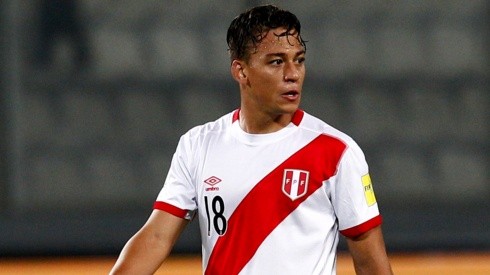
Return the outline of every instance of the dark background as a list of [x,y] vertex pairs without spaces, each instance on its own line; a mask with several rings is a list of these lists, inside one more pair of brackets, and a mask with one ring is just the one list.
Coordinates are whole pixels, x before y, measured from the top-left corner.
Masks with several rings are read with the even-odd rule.
[[[216,118],[238,107],[238,88],[229,75],[229,62],[225,40],[228,24],[239,12],[263,1],[46,1],[9,0],[0,2],[0,134],[0,256],[116,254],[147,218],[164,179],[179,136],[193,126]],[[369,164],[380,209],[383,215],[385,238],[389,251],[452,250],[490,250],[489,112],[490,100],[489,1],[358,1],[276,1],[278,5],[297,14],[303,25],[303,36],[307,41],[307,73],[302,108],[352,136],[363,148]],[[175,248],[176,252],[200,252],[199,232],[195,220],[186,230]]]

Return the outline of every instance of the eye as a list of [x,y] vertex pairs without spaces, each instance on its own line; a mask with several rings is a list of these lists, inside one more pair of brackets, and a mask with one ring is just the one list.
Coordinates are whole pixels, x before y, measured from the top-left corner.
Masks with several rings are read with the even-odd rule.
[[275,65],[279,65],[283,63],[283,60],[281,59],[276,59],[272,60],[268,63]]
[[301,64],[305,62],[306,58],[304,57],[299,57],[297,60],[297,62]]

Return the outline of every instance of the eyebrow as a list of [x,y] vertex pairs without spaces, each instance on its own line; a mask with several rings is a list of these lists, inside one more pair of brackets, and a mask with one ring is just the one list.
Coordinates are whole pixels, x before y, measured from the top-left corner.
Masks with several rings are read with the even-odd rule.
[[[275,56],[282,57],[286,56],[286,54],[281,52],[277,52],[279,53],[272,53],[266,54],[266,57],[273,57]],[[300,50],[295,53],[295,56],[299,56],[304,54],[307,52],[304,50]]]

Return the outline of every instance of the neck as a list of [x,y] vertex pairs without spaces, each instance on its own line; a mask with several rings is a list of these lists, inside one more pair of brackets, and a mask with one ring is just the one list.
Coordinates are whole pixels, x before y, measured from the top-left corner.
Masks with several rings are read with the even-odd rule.
[[241,109],[239,115],[239,123],[241,128],[246,132],[252,134],[265,134],[275,132],[280,130],[288,125],[291,121],[294,113],[278,114],[272,114],[260,113],[254,112],[254,113]]

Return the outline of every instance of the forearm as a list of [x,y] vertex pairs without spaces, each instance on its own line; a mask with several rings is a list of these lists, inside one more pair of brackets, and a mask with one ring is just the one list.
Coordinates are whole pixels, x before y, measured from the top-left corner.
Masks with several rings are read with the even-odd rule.
[[353,239],[348,239],[347,241],[350,252],[352,256],[356,274],[361,275],[375,274],[378,275],[391,275],[393,274],[386,251],[385,246],[380,227],[372,229],[364,234]]
[[121,252],[119,257],[110,274],[153,274],[169,254],[173,246],[187,223],[187,221],[172,215],[163,211],[155,210],[152,213],[148,221],[126,244]]
[[153,274],[158,268],[166,257],[169,255],[171,248],[170,244],[166,245],[156,236],[144,231],[140,231],[131,238],[126,244],[121,252],[119,257],[110,274],[112,275],[121,274]]
[[360,259],[358,257],[354,259],[354,267],[357,275],[375,275],[373,274],[380,275],[392,275],[393,273],[391,269],[390,264],[387,257],[382,257],[377,259],[369,258]]

